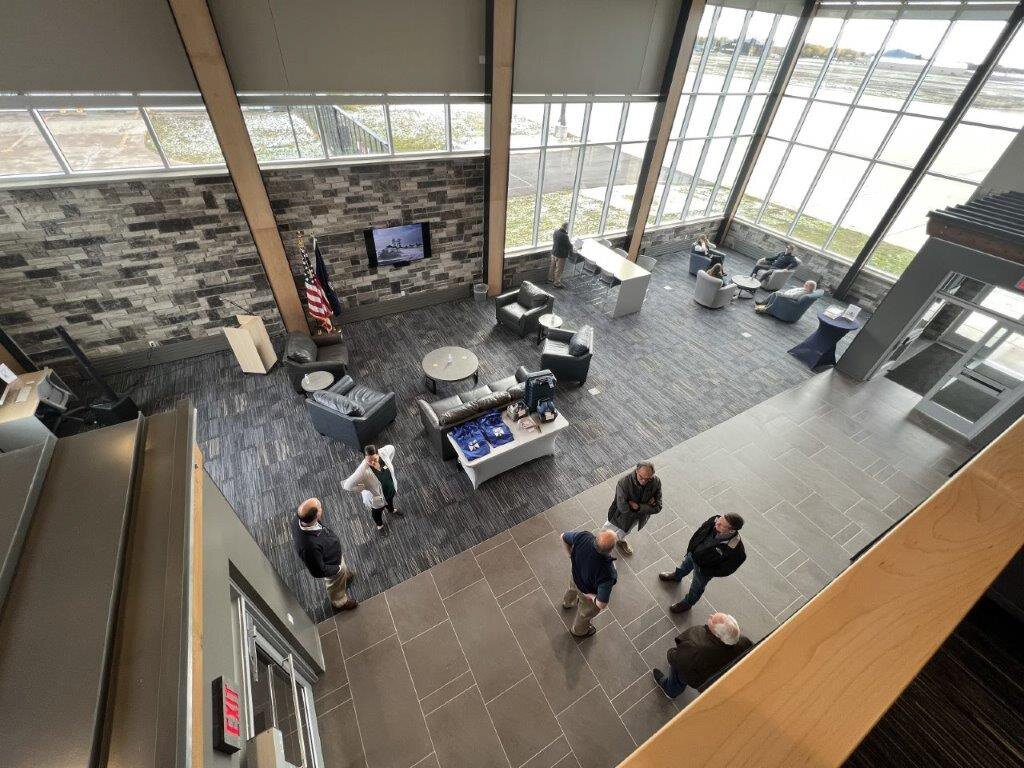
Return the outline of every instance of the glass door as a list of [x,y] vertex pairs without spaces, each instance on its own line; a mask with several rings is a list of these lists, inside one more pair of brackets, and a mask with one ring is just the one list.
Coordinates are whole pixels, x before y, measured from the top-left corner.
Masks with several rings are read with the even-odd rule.
[[297,768],[317,768],[322,765],[312,690],[312,675],[305,671],[288,650],[279,634],[260,616],[253,605],[239,594],[237,595],[239,624],[243,641],[242,661],[246,708],[246,726],[247,738],[252,738],[270,728],[275,728],[282,733],[285,760]]
[[[972,333],[987,326],[954,366],[940,379],[917,405],[915,409],[969,439],[974,438],[996,418],[1024,395],[1024,330],[986,313],[974,311],[961,325],[961,330]],[[985,320],[979,321],[974,315],[980,315]]]

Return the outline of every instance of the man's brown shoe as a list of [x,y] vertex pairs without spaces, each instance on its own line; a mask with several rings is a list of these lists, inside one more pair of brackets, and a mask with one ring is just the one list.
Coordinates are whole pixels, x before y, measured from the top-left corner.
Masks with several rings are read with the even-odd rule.
[[625,540],[619,540],[617,543],[618,548],[624,555],[629,556],[633,556],[633,551],[629,543]]
[[348,598],[347,600],[339,604],[333,604],[335,609],[339,611],[347,611],[352,610],[358,607],[358,601],[353,598]]
[[681,579],[676,578],[674,572],[661,572],[657,575],[661,581],[670,582],[674,582],[678,583],[681,582]]

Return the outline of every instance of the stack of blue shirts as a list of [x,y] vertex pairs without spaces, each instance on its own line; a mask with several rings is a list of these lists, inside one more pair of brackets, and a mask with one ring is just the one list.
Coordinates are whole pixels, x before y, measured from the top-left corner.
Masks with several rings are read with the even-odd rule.
[[487,413],[476,419],[468,421],[453,428],[450,433],[466,459],[473,460],[486,456],[490,451],[492,445],[496,447],[512,441],[514,437],[511,431],[502,419],[500,411],[495,410]]

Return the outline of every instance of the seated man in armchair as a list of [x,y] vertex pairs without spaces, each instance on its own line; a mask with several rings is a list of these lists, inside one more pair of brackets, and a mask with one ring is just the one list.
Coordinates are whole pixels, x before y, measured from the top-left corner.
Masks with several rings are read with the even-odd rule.
[[781,291],[770,294],[765,302],[755,304],[755,312],[762,314],[768,312],[771,307],[776,300],[780,296],[787,299],[794,299],[806,294],[810,294],[816,290],[818,284],[813,280],[808,280],[801,286]]
[[776,270],[781,270],[794,268],[797,265],[798,261],[794,253],[794,248],[792,244],[788,244],[784,250],[772,257],[766,257],[758,260],[755,265],[751,273],[751,277],[761,277],[760,273]]

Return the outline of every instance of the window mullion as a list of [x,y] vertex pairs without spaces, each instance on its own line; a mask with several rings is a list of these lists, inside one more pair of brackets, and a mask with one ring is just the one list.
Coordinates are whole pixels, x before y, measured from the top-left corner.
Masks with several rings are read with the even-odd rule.
[[821,249],[827,250],[838,231],[840,226],[866,182],[869,175],[877,163],[901,118],[905,113],[931,68],[939,51],[951,33],[953,28],[961,13],[962,6],[954,13],[931,55],[919,74],[918,77],[879,144],[841,213]]
[[170,170],[170,165],[166,157],[160,142],[157,136],[147,111],[144,107],[138,107],[139,113],[144,123],[157,151],[165,170]]
[[28,109],[28,111],[57,160],[63,171],[67,175],[72,175],[72,170],[67,160],[44,120],[35,108]]
[[788,140],[778,167],[768,188],[762,205],[755,222],[759,224],[768,208],[774,190],[791,153],[795,138],[800,132],[815,97],[835,57],[842,34],[851,11],[847,11],[835,39],[812,86],[804,107],[793,131],[792,138]]
[[676,168],[681,152],[683,141],[682,139],[677,139],[673,151],[672,159],[668,167],[669,171],[656,215],[655,227],[661,223],[667,203],[672,180],[676,173]]
[[537,182],[533,220],[533,234],[532,242],[535,247],[539,240],[539,227],[544,180],[544,175],[546,160],[546,145],[548,133],[550,110],[550,104],[546,103],[543,109],[541,129],[540,146],[538,153],[538,165]]
[[383,104],[386,127],[386,131],[389,150],[389,156],[396,156],[396,152],[394,144],[391,118],[390,113],[390,104]]
[[791,237],[803,212],[823,174],[824,170],[838,143],[840,138],[873,74],[883,53],[887,48],[888,43],[896,26],[903,14],[902,7],[893,20],[871,62],[843,117],[799,206],[796,214],[787,231],[786,236]]
[[630,105],[624,101],[620,116],[620,121],[616,136],[616,142],[613,146],[613,152],[610,165],[610,173],[607,182],[599,228],[599,233],[604,234],[610,202],[613,190],[622,143]]
[[575,220],[582,181],[582,172],[585,155],[587,151],[586,140],[588,134],[591,111],[591,103],[588,102],[585,106],[584,117],[581,133],[581,138],[582,142],[579,147],[576,172],[574,178],[572,196],[569,215],[570,230],[575,230]]

